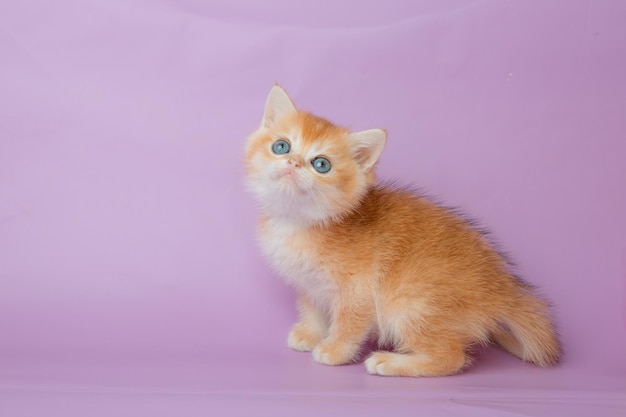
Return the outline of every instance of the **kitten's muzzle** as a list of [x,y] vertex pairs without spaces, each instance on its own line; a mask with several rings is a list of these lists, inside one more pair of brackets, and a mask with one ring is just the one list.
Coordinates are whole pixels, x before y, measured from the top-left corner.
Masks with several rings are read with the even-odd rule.
[[298,158],[298,159],[292,157],[288,159],[287,162],[289,166],[293,166],[295,168],[301,168],[303,164],[303,162],[302,160]]

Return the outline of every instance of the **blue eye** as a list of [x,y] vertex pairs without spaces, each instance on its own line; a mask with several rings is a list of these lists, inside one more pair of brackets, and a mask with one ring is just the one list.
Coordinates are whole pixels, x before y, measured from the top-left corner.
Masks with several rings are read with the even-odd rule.
[[286,140],[280,140],[276,141],[272,146],[272,151],[276,154],[287,154],[290,150],[290,144]]
[[312,164],[315,170],[320,173],[326,173],[330,171],[331,167],[330,161],[323,157],[316,157],[312,162]]

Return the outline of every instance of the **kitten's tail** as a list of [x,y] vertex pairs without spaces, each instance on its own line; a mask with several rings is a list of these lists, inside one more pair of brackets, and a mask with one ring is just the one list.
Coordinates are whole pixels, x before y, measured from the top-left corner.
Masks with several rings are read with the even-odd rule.
[[552,366],[558,363],[562,354],[562,349],[556,332],[549,316],[546,303],[534,296],[527,293],[517,305],[510,306],[500,319],[501,325],[491,333],[492,340],[509,352],[522,360],[544,367]]

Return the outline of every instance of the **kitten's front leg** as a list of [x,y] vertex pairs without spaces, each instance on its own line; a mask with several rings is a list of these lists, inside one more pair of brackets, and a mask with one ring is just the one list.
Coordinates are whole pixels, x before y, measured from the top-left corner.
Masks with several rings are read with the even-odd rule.
[[328,327],[325,319],[315,306],[313,302],[305,295],[299,295],[297,302],[300,319],[293,327],[290,332],[288,338],[288,346],[292,349],[300,351],[311,351],[325,337]]
[[[335,306],[328,337],[321,342],[314,348],[313,353],[314,360],[320,363],[328,365],[340,365],[350,363],[357,360],[361,346],[369,334],[373,312],[370,307],[365,303],[348,299],[348,297],[340,297]],[[349,295],[354,296],[354,292]]]

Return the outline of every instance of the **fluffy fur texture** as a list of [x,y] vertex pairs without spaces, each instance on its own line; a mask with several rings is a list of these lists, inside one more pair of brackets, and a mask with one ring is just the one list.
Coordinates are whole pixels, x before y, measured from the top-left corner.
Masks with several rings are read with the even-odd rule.
[[[370,374],[406,376],[442,376],[458,373],[470,363],[468,352],[474,345],[494,342],[521,359],[542,366],[551,366],[558,362],[561,350],[544,301],[533,294],[531,287],[516,279],[508,270],[508,264],[490,245],[483,235],[454,213],[408,191],[376,183],[374,168],[386,141],[386,132],[377,129],[353,133],[326,120],[298,110],[281,87],[274,85],[268,97],[261,127],[249,137],[246,149],[248,184],[258,200],[262,212],[259,226],[261,247],[273,266],[298,293],[299,320],[288,335],[288,347],[301,351],[312,351],[314,360],[327,365],[347,364],[358,359],[361,347],[368,338],[374,337],[381,346],[392,350],[374,352],[364,362]],[[331,170],[325,173],[317,172],[312,163],[320,155],[330,162]],[[288,153],[275,153],[273,146],[278,139],[289,143]]]

